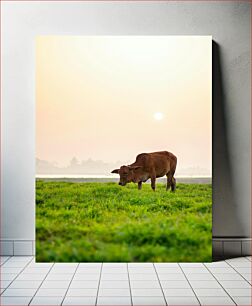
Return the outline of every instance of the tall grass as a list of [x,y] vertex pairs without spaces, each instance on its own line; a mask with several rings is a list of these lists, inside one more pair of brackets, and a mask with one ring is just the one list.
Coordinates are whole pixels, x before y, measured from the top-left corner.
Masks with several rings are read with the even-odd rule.
[[212,205],[212,190],[211,185],[201,184],[178,184],[176,193],[166,192],[164,184],[157,184],[156,192],[152,191],[150,185],[146,184],[141,191],[137,190],[137,186],[132,183],[123,188],[115,183],[77,183],[36,181],[36,261],[72,262],[76,261],[115,262],[127,261],[128,262],[211,261],[212,215],[211,211]]

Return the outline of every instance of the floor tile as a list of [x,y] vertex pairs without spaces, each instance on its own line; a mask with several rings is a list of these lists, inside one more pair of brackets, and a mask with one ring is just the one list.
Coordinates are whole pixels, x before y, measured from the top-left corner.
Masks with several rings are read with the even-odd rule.
[[136,288],[131,288],[131,292],[132,296],[154,296],[152,297],[157,296],[163,296],[162,290],[160,288],[158,289],[140,288],[142,289]]
[[251,274],[244,274],[246,273],[242,274],[242,277],[246,280],[251,284],[252,284],[252,278]]
[[213,280],[208,281],[194,280],[190,280],[190,283],[193,288],[221,288],[221,286],[217,281]]
[[230,274],[235,273],[235,270],[233,268],[229,267],[212,267],[214,268],[209,267],[210,272],[214,274]]
[[71,263],[67,262],[63,262],[65,263],[54,263],[53,269],[76,269],[79,265],[79,263],[75,263],[69,262]]
[[144,268],[148,268],[152,267],[151,268],[153,267],[153,263],[128,263],[128,267],[129,269],[134,267],[137,268],[141,267]]
[[96,301],[96,297],[84,297],[86,296],[78,297],[70,297],[66,296],[64,300],[62,305],[66,305],[83,306],[90,306],[95,305]]
[[144,305],[161,306],[166,305],[166,303],[164,299],[164,297],[146,297],[147,296],[143,297],[134,296],[132,297],[133,303],[133,305],[143,306]]
[[238,262],[247,262],[247,258],[245,257],[238,257],[234,258],[228,259],[225,261],[229,263]]
[[189,305],[191,306],[196,305],[200,305],[197,298],[192,296],[188,297],[172,297],[168,296],[170,297],[166,297],[166,300],[169,306],[176,305]]
[[19,297],[1,297],[1,306],[7,305],[11,306],[16,305],[14,306],[19,305],[23,305],[21,306],[29,305],[29,303],[32,298],[33,297],[23,297],[17,296]]
[[218,306],[223,305],[221,306],[227,305],[231,306],[236,304],[231,300],[231,298],[227,296],[224,297],[198,297],[202,306],[207,305],[211,306],[215,305]]
[[23,273],[19,275],[16,280],[21,280],[19,281],[24,280],[42,280],[46,277],[45,276],[44,274],[29,274]]
[[179,263],[179,264],[182,268],[187,267],[191,267],[204,268],[204,264],[200,262],[201,263],[195,263],[187,262],[185,263]]
[[9,260],[12,262],[22,261],[24,262],[28,262],[30,261],[35,257],[31,256],[12,256]]
[[89,281],[93,280],[92,281],[96,280],[98,281],[100,277],[100,274],[84,274],[86,273],[82,274],[81,273],[79,274],[75,274],[73,279],[76,280],[91,280]]
[[177,263],[154,263],[154,265],[156,268],[161,267],[179,267],[179,264]]
[[180,281],[168,280],[162,280],[161,282],[162,288],[190,288],[190,283],[189,285],[188,281],[184,280]]
[[2,265],[1,268],[2,270],[2,267],[9,268],[25,268],[27,264],[28,263],[20,261],[14,262],[7,261],[7,262]]
[[66,280],[64,281],[71,280],[73,276],[72,274],[53,274],[49,273],[46,277],[46,281],[48,280],[61,281]]
[[189,274],[190,272],[190,274],[209,273],[209,271],[203,266],[201,267],[182,267],[182,269],[185,274]]
[[209,273],[201,273],[197,274],[187,274],[186,277],[187,277],[189,281],[194,280],[203,280],[201,281],[205,280],[203,281],[208,280],[215,280],[215,278]]
[[[106,288],[110,289],[115,288],[129,288],[129,281],[101,281],[99,287],[100,288]],[[132,282],[131,285],[132,287]]]
[[247,268],[251,269],[252,265],[252,263],[248,261],[243,262],[243,261],[241,262],[231,262],[229,263],[231,267],[232,266],[234,268]]
[[84,267],[80,268],[80,266],[76,271],[75,273],[78,274],[82,273],[83,274],[87,273],[88,274],[100,274],[101,270],[101,268]]
[[131,273],[129,274],[130,280],[157,280],[157,275],[153,273],[151,274],[147,274],[135,273]]
[[54,288],[56,289],[48,288],[46,289],[40,288],[36,294],[36,296],[46,296],[44,297],[49,296],[47,297],[56,296],[64,296],[67,290],[68,289],[62,288]]
[[27,267],[36,268],[50,268],[55,264],[53,263],[42,263],[30,262],[27,266]]
[[50,272],[51,273],[66,274],[70,273],[70,274],[75,272],[78,266],[78,264],[73,264],[67,263],[69,264],[65,264],[55,263]]
[[221,274],[215,274],[215,278],[218,280],[238,280],[236,281],[240,280],[240,281],[244,280],[241,275],[240,275],[237,273],[230,273],[226,274],[225,273]]
[[251,272],[252,272],[250,267],[234,267],[234,268],[237,272],[241,274],[246,273],[251,274]]
[[180,287],[180,289],[174,288],[170,288],[168,289],[163,289],[164,295],[167,296],[176,296],[174,297],[181,296],[195,296],[194,292],[190,289],[186,288],[181,289]]
[[6,288],[10,285],[12,281],[10,280],[2,280],[2,278],[0,282],[1,288]]
[[50,305],[56,306],[57,305],[61,305],[61,304],[63,300],[63,296],[52,297],[46,296],[35,296],[32,300],[30,305],[40,305],[38,306],[47,305],[45,306]]
[[131,273],[136,274],[154,274],[156,273],[154,268],[146,268],[142,267],[144,268],[129,268],[128,270],[131,275]]
[[42,289],[46,289],[49,288],[53,289],[68,288],[68,287],[70,283],[69,279],[68,281],[52,281],[46,280],[48,281],[44,281],[41,286]]
[[73,280],[70,285],[70,288],[85,288],[87,289],[98,288],[98,282],[99,284],[98,280],[96,281],[89,281]]
[[117,281],[124,280],[128,280],[128,274],[125,273],[121,274],[123,273],[118,274],[120,273],[116,274],[102,274],[101,276],[101,280],[119,280]]
[[120,296],[130,296],[130,292],[129,288],[111,288],[113,289],[107,288],[99,288],[99,290],[98,295],[102,297],[103,296],[115,296],[113,297]]
[[207,268],[212,267],[212,268],[215,267],[231,267],[224,261],[217,261],[219,262],[204,263],[204,264]]
[[0,264],[2,264],[11,258],[9,257],[11,256],[0,256]]
[[186,280],[186,279],[183,273],[172,273],[170,274],[159,274],[158,276],[161,281],[166,280],[175,280],[173,281],[182,280]]
[[251,296],[252,290],[251,292],[251,288],[226,288],[226,290],[230,296]]
[[227,296],[227,293],[221,288],[194,288],[194,290],[195,294],[199,297],[200,296],[210,296],[214,297],[223,296]]
[[128,263],[118,262],[104,262],[102,266],[102,267],[106,266],[107,267],[127,267],[128,265]]
[[82,296],[97,296],[97,294],[98,288],[88,288],[90,289],[86,288],[84,289],[82,288],[69,288],[69,290],[67,292],[67,296],[77,296],[75,297]]
[[29,281],[20,281],[17,280],[13,281],[9,287],[11,289],[27,289],[38,288],[40,285],[42,281],[33,281],[35,280]]
[[22,268],[20,267],[16,267],[14,268],[1,266],[1,274],[17,274],[21,272],[22,270]]
[[106,273],[104,274],[109,273],[113,274],[116,273],[127,273],[127,266],[119,267],[108,267],[104,266],[106,267],[103,266],[102,271],[102,273]]
[[[97,263],[99,262],[95,263],[85,262],[84,263],[80,263],[78,267],[80,268],[81,267],[97,267],[101,268],[102,267],[102,263]],[[125,263],[113,263],[113,265],[115,264],[119,265],[120,264],[125,265]],[[108,263],[104,263],[103,265],[108,265]]]
[[17,277],[17,274],[1,274],[1,280],[14,280],[15,277]]
[[250,297],[233,297],[233,299],[237,305],[251,306],[252,304],[252,298]]
[[220,284],[225,288],[251,288],[251,286],[248,282],[244,280],[245,281],[221,281],[220,279]]
[[171,273],[183,273],[181,269],[178,267],[173,267],[169,268],[157,268],[156,270],[158,274]]
[[18,296],[33,296],[35,293],[37,289],[35,288],[18,289],[11,289],[7,288],[2,295],[3,296],[7,296],[11,297]]
[[33,267],[26,267],[23,271],[22,273],[28,273],[26,274],[30,273],[28,274],[32,273],[39,274],[44,274],[44,275],[48,273],[50,269],[51,268]]
[[117,305],[117,306],[121,305],[128,306],[126,305],[131,305],[131,298],[129,297],[98,297],[97,304],[98,305]]
[[146,288],[144,289],[149,288],[156,289],[160,288],[160,285],[158,281],[157,280],[151,281],[136,281],[134,280],[130,282],[131,289],[132,288]]
[[75,270],[77,269],[71,269],[73,268],[69,269],[65,268],[55,269],[53,271],[53,267],[50,271],[50,274],[71,274],[75,273]]

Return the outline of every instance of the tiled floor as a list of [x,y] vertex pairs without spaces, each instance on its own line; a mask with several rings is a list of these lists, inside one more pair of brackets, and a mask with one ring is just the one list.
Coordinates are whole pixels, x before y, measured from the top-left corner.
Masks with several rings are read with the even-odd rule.
[[0,305],[251,305],[251,257],[244,257],[211,263],[126,263],[35,263],[34,257],[1,257],[1,296]]

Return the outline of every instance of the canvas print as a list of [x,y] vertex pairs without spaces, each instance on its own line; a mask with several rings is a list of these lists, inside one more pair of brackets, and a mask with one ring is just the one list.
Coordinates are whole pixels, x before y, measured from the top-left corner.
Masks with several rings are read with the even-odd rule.
[[212,42],[211,36],[39,36],[36,40],[36,262],[206,262],[212,260]]

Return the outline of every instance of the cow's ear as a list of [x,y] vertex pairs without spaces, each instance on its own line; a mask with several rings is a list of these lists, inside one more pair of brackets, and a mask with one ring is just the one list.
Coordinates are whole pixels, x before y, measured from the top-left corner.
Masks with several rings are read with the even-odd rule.
[[136,170],[140,168],[142,168],[142,166],[129,166],[130,170]]
[[119,169],[113,169],[115,170],[111,171],[111,173],[115,173],[118,174],[119,173]]

